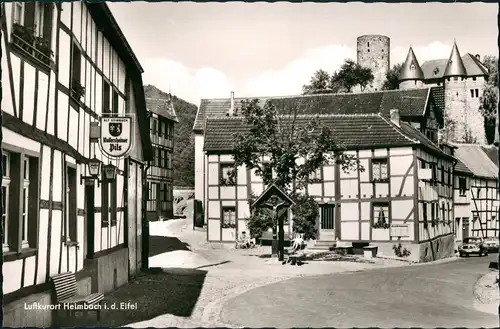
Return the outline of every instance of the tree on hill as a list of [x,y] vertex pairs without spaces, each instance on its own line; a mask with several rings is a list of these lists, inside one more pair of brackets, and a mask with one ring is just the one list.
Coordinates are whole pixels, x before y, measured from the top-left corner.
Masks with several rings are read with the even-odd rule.
[[399,88],[399,77],[403,64],[399,63],[401,64],[395,64],[386,74],[386,79],[382,87],[383,90],[395,90]]
[[[294,229],[304,234],[304,239],[311,239],[316,237],[315,223],[318,211],[317,205],[311,197],[303,193],[307,184],[315,181],[313,176],[322,165],[334,162],[341,166],[346,172],[360,167],[359,163],[350,155],[343,153],[341,147],[335,143],[335,134],[327,127],[321,124],[321,120],[316,116],[308,118],[298,116],[301,105],[301,100],[289,104],[287,108],[279,108],[269,100],[261,107],[257,100],[242,101],[241,114],[244,123],[250,127],[248,132],[234,134],[235,142],[232,152],[234,159],[234,167],[237,168],[241,165],[245,165],[247,169],[254,169],[257,175],[261,176],[265,185],[274,184],[284,190],[297,201],[294,211]],[[273,230],[273,237],[276,242],[278,223],[272,221],[265,213],[255,209],[247,222],[252,236],[257,237],[270,228]],[[269,161],[263,162],[263,156],[269,156]],[[273,248],[273,253],[277,254],[277,250]],[[281,240],[279,246],[284,245]]]
[[495,56],[485,56],[482,63],[489,69],[489,76],[482,94],[480,98],[480,111],[484,118],[484,125],[487,142],[489,144],[493,144],[495,137],[496,123],[496,119],[498,108],[498,99],[499,95],[498,84],[498,58]]
[[303,94],[335,93],[344,92],[351,92],[354,87],[359,85],[363,91],[369,83],[370,84],[374,79],[373,73],[370,68],[365,68],[350,59],[346,59],[338,71],[334,72],[330,77],[327,72],[323,70],[316,71],[311,78],[309,84],[303,86]]

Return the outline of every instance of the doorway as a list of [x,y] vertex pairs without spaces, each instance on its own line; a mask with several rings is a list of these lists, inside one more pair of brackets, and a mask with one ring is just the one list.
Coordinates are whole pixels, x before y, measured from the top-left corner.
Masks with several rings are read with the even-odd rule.
[[321,240],[332,241],[335,239],[335,205],[332,204],[320,205],[320,230],[319,235]]

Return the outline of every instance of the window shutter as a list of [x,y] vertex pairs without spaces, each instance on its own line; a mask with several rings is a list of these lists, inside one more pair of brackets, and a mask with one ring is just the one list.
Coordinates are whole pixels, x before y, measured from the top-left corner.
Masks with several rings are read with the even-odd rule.
[[36,2],[26,2],[24,8],[25,6],[24,21],[24,26],[28,28],[32,28],[34,31],[35,19]]
[[51,45],[52,36],[53,10],[54,7],[52,3],[44,3],[43,6],[44,13],[43,32],[43,38],[50,43],[48,44]]

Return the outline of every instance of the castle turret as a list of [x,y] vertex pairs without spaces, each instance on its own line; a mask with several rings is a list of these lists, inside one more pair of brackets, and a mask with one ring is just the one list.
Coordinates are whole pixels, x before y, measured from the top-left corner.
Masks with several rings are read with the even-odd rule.
[[446,128],[450,130],[449,136],[456,142],[477,143],[485,143],[485,136],[483,119],[478,105],[474,106],[468,96],[467,81],[467,72],[455,41],[452,50],[443,76],[445,91],[445,122]]
[[399,89],[409,89],[422,88],[423,86],[424,75],[412,48],[410,46],[407,57],[403,66],[401,70],[399,78],[400,82]]
[[451,54],[449,58],[445,72],[443,76],[444,78],[455,77],[466,77],[467,73],[458,49],[458,48],[455,41],[454,43]]

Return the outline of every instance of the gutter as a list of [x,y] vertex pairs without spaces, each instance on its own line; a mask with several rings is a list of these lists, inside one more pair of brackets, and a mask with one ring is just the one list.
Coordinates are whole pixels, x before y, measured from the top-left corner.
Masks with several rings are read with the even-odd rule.
[[142,270],[146,272],[149,268],[149,245],[150,241],[149,230],[149,222],[147,216],[147,206],[148,194],[149,190],[144,187],[147,186],[147,172],[151,165],[151,161],[147,161],[145,166],[143,170],[142,181],[143,186],[142,201],[142,219],[141,217],[142,223],[142,248],[141,252],[142,258]]

